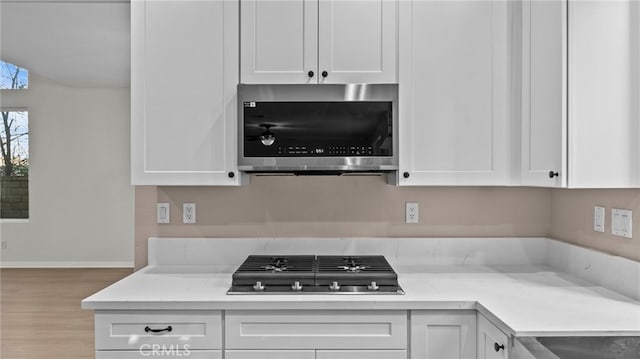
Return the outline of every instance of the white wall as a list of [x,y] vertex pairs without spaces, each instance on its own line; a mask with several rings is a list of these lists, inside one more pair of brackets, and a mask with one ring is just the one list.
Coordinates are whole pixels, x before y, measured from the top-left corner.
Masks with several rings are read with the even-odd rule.
[[0,238],[8,243],[1,253],[1,266],[51,266],[58,267],[133,266],[134,194],[129,177],[129,140],[130,92],[128,88],[73,88],[60,85],[30,72],[28,91],[17,93],[2,91],[0,95],[0,106],[4,108],[25,107],[29,112],[30,142],[30,219],[24,223],[0,222]]

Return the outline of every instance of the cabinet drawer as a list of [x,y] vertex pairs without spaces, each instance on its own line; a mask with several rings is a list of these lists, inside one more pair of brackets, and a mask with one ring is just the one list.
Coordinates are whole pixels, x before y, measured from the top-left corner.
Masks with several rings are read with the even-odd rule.
[[130,359],[153,358],[178,358],[201,359],[221,359],[222,355],[221,350],[203,351],[179,351],[181,352],[172,351],[166,346],[164,352],[161,347],[155,351],[151,350],[147,351],[97,351],[95,358],[98,359]]
[[314,350],[225,350],[225,359],[316,359],[315,352]]
[[187,348],[191,350],[206,349],[221,349],[222,337],[221,311],[106,311],[102,312],[98,311],[95,316],[95,338],[96,350],[133,350],[137,351],[141,348],[147,348],[154,345],[169,347]]
[[317,350],[315,359],[407,359],[407,350]]
[[227,311],[225,318],[225,341],[227,349],[359,349],[363,348],[372,349],[406,349],[407,343],[407,311],[309,311],[279,311]]

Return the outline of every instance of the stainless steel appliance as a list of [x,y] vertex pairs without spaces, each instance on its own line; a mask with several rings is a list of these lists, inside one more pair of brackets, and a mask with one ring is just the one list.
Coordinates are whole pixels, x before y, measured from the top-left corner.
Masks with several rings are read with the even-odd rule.
[[238,86],[239,107],[239,133],[238,168],[242,171],[252,173],[283,173],[300,175],[311,174],[354,174],[391,172],[398,169],[397,118],[398,85],[392,84],[305,85],[242,85]]
[[398,283],[396,273],[383,256],[325,256],[303,255],[277,256],[263,255],[250,255],[238,269],[232,275],[232,285],[227,294],[405,294]]

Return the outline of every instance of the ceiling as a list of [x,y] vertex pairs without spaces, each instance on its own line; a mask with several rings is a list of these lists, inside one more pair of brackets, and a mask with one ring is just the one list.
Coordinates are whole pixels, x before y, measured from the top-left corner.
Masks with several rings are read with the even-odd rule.
[[48,0],[33,1],[27,0],[14,1],[0,0],[0,57],[4,61],[9,62],[67,86],[78,87],[127,87],[130,83],[130,7],[128,1],[116,0],[66,0],[62,1]]

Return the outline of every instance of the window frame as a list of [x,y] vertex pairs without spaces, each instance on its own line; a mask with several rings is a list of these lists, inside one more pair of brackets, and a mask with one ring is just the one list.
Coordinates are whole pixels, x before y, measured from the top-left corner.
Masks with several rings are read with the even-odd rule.
[[[18,224],[23,223],[29,223],[31,219],[32,209],[32,199],[31,195],[32,189],[32,182],[30,179],[28,182],[28,191],[29,195],[28,206],[28,218],[0,218],[0,224],[7,224],[14,223]],[[28,107],[22,107],[8,106],[6,107],[0,106],[0,112],[26,112],[28,117],[27,127],[29,131],[29,135],[31,134],[30,125],[31,119],[30,119]],[[28,156],[29,160],[29,164],[28,177],[30,177],[31,171],[30,161],[31,155],[30,147],[29,146]],[[7,91],[26,90],[28,89],[0,89],[0,91]]]

